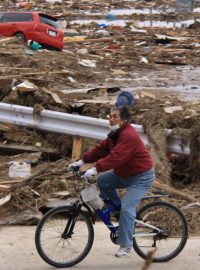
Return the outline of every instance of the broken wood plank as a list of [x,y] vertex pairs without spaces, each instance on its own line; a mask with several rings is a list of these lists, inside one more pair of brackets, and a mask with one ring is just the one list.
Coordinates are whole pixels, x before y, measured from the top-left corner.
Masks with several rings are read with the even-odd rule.
[[17,37],[9,37],[5,38],[1,38],[0,40],[0,44],[4,43],[8,43],[18,39],[15,38]]
[[64,40],[64,44],[73,43],[80,43],[93,42],[91,43],[98,42],[113,42],[113,38],[97,38],[95,39],[68,39]]
[[12,132],[12,129],[8,126],[5,124],[1,124],[0,122],[0,130],[4,132]]
[[115,103],[115,101],[113,100],[109,100],[97,99],[99,100],[95,99],[85,99],[81,100],[78,100],[77,103],[81,102],[82,103],[100,104],[109,104],[114,105]]
[[72,160],[76,160],[80,158],[81,157],[82,149],[83,142],[83,138],[78,137],[74,137],[73,139],[73,143],[72,156]]
[[23,180],[27,178],[25,178],[23,179],[9,180],[4,181],[0,182],[1,185],[8,185],[11,184],[9,185],[15,184],[22,183],[20,182],[25,181]]
[[66,36],[65,38],[64,36],[63,42],[66,43],[77,42],[84,41],[85,40],[87,36]]
[[[10,190],[11,186],[9,185],[4,185],[0,184],[0,192],[4,192]],[[1,181],[0,183],[2,183]]]
[[67,90],[69,89],[64,90],[60,90],[62,93],[67,94],[87,94],[89,91],[90,90],[92,89],[90,88],[86,89],[77,89],[69,90],[71,89]]
[[20,74],[16,74],[4,76],[0,76],[0,81],[1,79],[5,79],[20,78],[26,76],[32,76],[41,75],[45,75],[45,77],[48,75],[57,75],[62,74],[60,75],[65,74],[70,74],[70,72],[66,70],[61,70],[61,71],[43,72],[33,72]]
[[55,93],[54,93],[47,89],[44,89],[45,92],[51,95],[52,99],[53,98],[56,103],[61,104],[63,103],[59,96]]
[[0,199],[0,207],[5,204],[11,200],[11,193],[10,193],[4,197]]
[[11,143],[13,144],[8,144],[0,143],[0,149],[1,149],[9,151],[9,150],[25,152],[42,152],[40,151],[47,153],[59,153],[59,150],[57,148],[43,147],[39,147],[27,145],[17,144]]
[[176,41],[184,41],[189,39],[186,37],[182,37],[170,36],[159,34],[154,34],[155,39],[157,40],[161,40]]
[[55,93],[51,93],[52,98],[53,98],[56,103],[61,104],[63,103],[59,96]]
[[59,191],[51,193],[53,195],[57,197],[61,197],[61,198],[70,196],[71,193],[68,191]]
[[[6,70],[32,70],[32,68],[31,68],[25,67],[27,68],[19,67],[6,67]],[[5,66],[2,66],[2,68],[5,68]]]

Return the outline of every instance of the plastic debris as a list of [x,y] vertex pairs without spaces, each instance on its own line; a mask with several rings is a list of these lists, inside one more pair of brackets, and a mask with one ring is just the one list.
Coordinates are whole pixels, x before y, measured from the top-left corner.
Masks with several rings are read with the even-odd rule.
[[95,68],[96,66],[96,61],[94,60],[90,60],[84,59],[78,62],[81,66],[92,68]]

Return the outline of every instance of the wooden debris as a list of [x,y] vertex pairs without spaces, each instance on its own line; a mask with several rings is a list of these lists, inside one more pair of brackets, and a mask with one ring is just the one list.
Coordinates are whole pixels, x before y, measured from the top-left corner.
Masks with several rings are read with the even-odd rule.
[[65,205],[65,206],[68,205],[68,206],[72,204],[70,203],[72,203],[76,200],[74,198],[64,199],[55,198],[51,198],[49,199],[44,203],[42,207],[51,208],[52,208]]
[[157,41],[158,40],[170,41],[168,42],[173,41],[184,41],[188,39],[187,37],[181,37],[169,36],[160,34],[156,34],[154,35]]
[[0,40],[0,44],[4,44],[2,43],[6,44],[14,41],[15,40],[17,39],[14,37],[9,37],[7,38],[1,38]]
[[63,103],[59,96],[55,93],[54,93],[49,90],[45,88],[44,91],[49,94],[50,94],[52,98],[53,98],[56,103],[61,104]]
[[116,101],[114,100],[110,100],[96,99],[83,99],[81,100],[76,101],[79,102],[84,103],[99,104],[107,104],[114,105]]
[[157,99],[156,95],[150,92],[145,91],[141,91],[140,93],[140,97],[145,98],[143,97],[148,97],[153,99]]
[[185,200],[189,201],[194,202],[196,201],[195,197],[192,196],[185,193],[165,184],[163,184],[157,181],[155,181],[153,186],[156,188],[163,190],[170,194],[174,195],[175,197],[179,197]]
[[53,192],[52,195],[55,195],[57,197],[62,197],[60,198],[67,197],[71,194],[71,193],[67,191],[56,191],[58,192]]
[[51,93],[52,98],[53,98],[56,103],[61,104],[63,103],[59,96],[55,93]]
[[171,114],[175,112],[176,111],[181,111],[184,109],[180,106],[170,106],[172,107],[168,107],[164,108],[164,110],[166,113]]
[[27,76],[35,76],[39,75],[39,76],[43,75],[47,76],[48,75],[59,75],[57,74],[62,75],[71,73],[67,70],[62,70],[60,71],[43,72],[31,72],[22,74],[18,74],[8,75],[2,76],[1,75],[0,80],[2,79],[6,79],[19,78]]
[[76,160],[80,158],[81,157],[82,149],[83,142],[83,138],[78,137],[74,137],[73,139],[73,143],[72,156],[72,160]]
[[0,208],[2,206],[11,200],[11,194],[9,194],[4,197],[0,199]]
[[[90,91],[94,91],[96,89],[90,88],[86,88],[82,89],[75,89],[69,90],[71,89],[61,90],[62,93],[67,94],[86,94],[90,92]],[[96,90],[98,90],[97,88]]]
[[195,213],[193,212],[200,213],[200,202],[196,202],[194,203],[193,203],[186,205],[182,207],[181,206],[181,210],[190,212]]
[[101,38],[91,39],[79,38],[79,39],[72,37],[74,38],[65,37],[64,42],[64,44],[73,43],[84,43],[88,42],[86,43],[102,42],[112,42],[113,40],[113,38]]
[[12,130],[8,125],[4,124],[1,124],[0,122],[0,130],[4,132],[11,132]]
[[[0,184],[0,192],[5,192],[9,190],[10,190],[11,186],[9,185],[4,185]],[[0,183],[2,183],[1,181]]]
[[12,185],[16,184],[21,183],[28,178],[23,178],[25,179],[21,178],[23,179],[12,180],[4,181],[0,182],[2,186],[3,185],[5,184],[6,185],[10,185],[8,184]]
[[24,211],[19,211],[15,213],[9,212],[9,209],[6,209],[6,211],[1,211],[0,214],[1,218],[0,221],[0,225],[36,225],[41,218],[42,216],[41,214],[35,211],[29,209]]
[[117,76],[122,77],[128,74],[126,73],[128,72],[125,72],[122,70],[116,70],[112,72],[112,75],[116,77],[119,77]]
[[54,153],[59,153],[59,150],[56,148],[44,147],[40,147],[28,145],[16,144],[17,143],[8,144],[0,143],[0,149],[5,151],[8,152],[17,152],[15,153],[24,152],[37,152]]
[[20,92],[26,92],[30,93],[28,92],[33,92],[39,89],[38,88],[38,87],[32,83],[28,81],[25,81],[23,82],[12,88],[12,89],[17,91]]
[[85,40],[87,36],[66,36],[66,38],[65,36],[63,40],[64,42],[65,43],[70,43],[77,42],[81,42]]

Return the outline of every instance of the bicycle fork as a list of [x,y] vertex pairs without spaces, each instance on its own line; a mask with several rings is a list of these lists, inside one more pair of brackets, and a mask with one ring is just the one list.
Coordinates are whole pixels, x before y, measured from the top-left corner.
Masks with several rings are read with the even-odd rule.
[[62,238],[65,239],[71,238],[72,236],[74,227],[78,217],[78,214],[81,208],[81,205],[77,203],[76,203],[71,207],[70,207],[68,215],[68,221],[64,231],[62,234]]

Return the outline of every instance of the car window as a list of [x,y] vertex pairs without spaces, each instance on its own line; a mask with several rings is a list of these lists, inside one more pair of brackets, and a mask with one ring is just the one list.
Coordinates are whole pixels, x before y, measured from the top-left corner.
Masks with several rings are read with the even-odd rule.
[[22,22],[33,21],[33,15],[30,13],[1,13],[0,16],[0,22]]
[[57,19],[55,19],[47,15],[41,14],[39,15],[40,21],[40,22],[51,26],[55,28],[59,28],[59,23],[58,25]]

